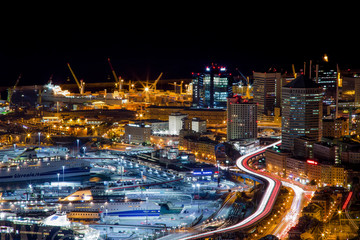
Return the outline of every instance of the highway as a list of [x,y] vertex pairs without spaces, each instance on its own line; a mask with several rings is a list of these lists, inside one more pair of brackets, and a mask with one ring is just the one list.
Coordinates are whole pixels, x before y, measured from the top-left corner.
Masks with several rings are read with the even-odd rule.
[[239,169],[260,179],[267,183],[267,187],[256,211],[245,219],[234,225],[224,228],[202,233],[200,233],[182,237],[181,239],[197,239],[211,236],[224,233],[236,231],[249,227],[256,223],[268,215],[271,211],[275,202],[281,186],[281,181],[275,178],[265,175],[261,174],[255,170],[251,169],[248,165],[248,161],[252,158],[264,152],[268,148],[281,144],[281,140],[274,143],[265,147],[259,149],[254,152],[242,156],[237,160],[236,164]]
[[290,210],[286,214],[283,219],[277,226],[272,234],[276,236],[280,239],[284,239],[286,236],[289,229],[297,224],[297,221],[302,208],[302,206],[304,190],[298,186],[282,180],[282,184],[286,187],[292,188],[294,192],[294,196]]

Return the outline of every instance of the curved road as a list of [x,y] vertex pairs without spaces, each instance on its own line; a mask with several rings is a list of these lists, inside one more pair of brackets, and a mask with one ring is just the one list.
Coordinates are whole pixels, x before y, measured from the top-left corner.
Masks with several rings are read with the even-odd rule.
[[207,237],[222,233],[237,231],[248,227],[256,223],[265,217],[270,213],[272,209],[278,194],[281,186],[281,182],[277,179],[269,176],[263,175],[252,169],[248,166],[248,162],[251,158],[263,153],[266,149],[280,144],[281,140],[265,147],[261,148],[254,152],[245,155],[239,158],[236,163],[237,167],[243,171],[267,182],[267,187],[259,205],[256,211],[245,219],[234,225],[225,228],[207,232],[203,233],[196,234],[189,236],[181,238],[182,239],[195,239]]

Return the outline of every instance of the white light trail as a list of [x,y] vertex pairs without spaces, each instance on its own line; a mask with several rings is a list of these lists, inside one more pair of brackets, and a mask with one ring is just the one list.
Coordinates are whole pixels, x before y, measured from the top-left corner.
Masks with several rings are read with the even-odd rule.
[[233,230],[238,230],[249,226],[260,220],[269,214],[272,209],[274,203],[281,186],[281,182],[278,180],[258,173],[254,170],[247,166],[247,162],[251,157],[259,154],[267,149],[275,146],[280,144],[281,140],[272,144],[240,157],[236,162],[237,167],[247,173],[255,176],[267,182],[268,185],[259,205],[255,212],[245,219],[234,225],[224,228],[204,233],[197,234],[190,236],[182,238],[180,239],[196,239],[205,237],[221,233],[229,232]]
[[277,227],[273,233],[273,235],[277,236],[280,239],[284,239],[286,235],[290,228],[296,225],[298,220],[301,209],[301,203],[303,198],[304,190],[298,186],[295,185],[285,181],[282,181],[283,186],[291,188],[294,192],[294,196],[291,207],[289,211],[278,226]]

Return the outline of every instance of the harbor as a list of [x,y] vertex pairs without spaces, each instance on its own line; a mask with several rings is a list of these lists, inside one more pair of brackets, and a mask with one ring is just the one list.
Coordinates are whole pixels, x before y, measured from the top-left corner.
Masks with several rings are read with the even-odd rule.
[[[66,147],[36,146],[22,148],[1,149],[2,166],[8,177],[8,182],[2,182],[3,191],[1,197],[0,212],[8,233],[12,233],[19,221],[25,221],[32,223],[43,221],[50,219],[64,218],[69,225],[78,228],[88,229],[88,234],[97,236],[93,238],[88,236],[83,239],[140,239],[164,236],[202,223],[209,219],[225,219],[228,213],[222,208],[223,202],[221,198],[223,189],[227,191],[238,186],[235,183],[224,179],[220,185],[215,181],[201,181],[195,184],[184,180],[186,174],[163,168],[158,165],[129,154],[124,156],[124,152],[119,150],[102,150],[72,155]],[[144,153],[150,150],[146,147],[135,149]],[[85,171],[74,171],[78,164],[83,167]],[[82,235],[72,234],[80,240]],[[26,233],[21,229],[19,234]],[[41,230],[44,235],[46,230]],[[243,185],[246,189],[250,187]]]

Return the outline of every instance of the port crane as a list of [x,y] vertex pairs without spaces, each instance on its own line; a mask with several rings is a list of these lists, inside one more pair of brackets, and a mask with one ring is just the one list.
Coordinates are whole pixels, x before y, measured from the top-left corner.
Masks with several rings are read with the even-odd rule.
[[79,89],[80,94],[83,95],[84,93],[85,82],[81,79],[80,78],[80,83],[78,80],[71,67],[69,63],[67,63],[67,65],[73,77],[74,78]]
[[180,93],[182,96],[183,92],[183,86],[182,88],[183,84],[183,81],[181,81],[180,84],[177,84],[177,82],[171,83],[169,83],[169,85],[173,85],[174,87],[174,91],[176,94],[177,90],[177,86],[181,87],[180,88]]
[[9,104],[9,110],[11,107],[11,102],[13,93],[15,90],[22,76],[21,74],[20,74],[17,79],[15,84],[12,88],[8,88],[8,93],[7,100]]
[[110,66],[111,70],[115,80],[115,88],[118,89],[119,93],[120,92],[122,91],[122,87],[124,79],[123,81],[120,76],[120,81],[111,63],[110,58],[108,58],[108,62]]
[[161,77],[162,77],[163,73],[164,72],[161,72],[157,79],[153,82],[155,83],[150,84],[147,79],[145,84],[141,82],[140,82],[143,87],[143,92],[145,93],[146,97],[146,101],[149,102],[149,92],[151,92],[155,93],[156,91],[156,86]]
[[292,64],[292,69],[294,77],[295,79],[297,77],[297,73],[296,73],[294,64]]
[[156,86],[161,77],[162,77],[163,73],[161,72],[157,79],[153,82],[155,83],[149,83],[148,79],[145,84],[140,81],[139,81],[143,87],[143,91],[147,92],[151,91],[156,92]]

